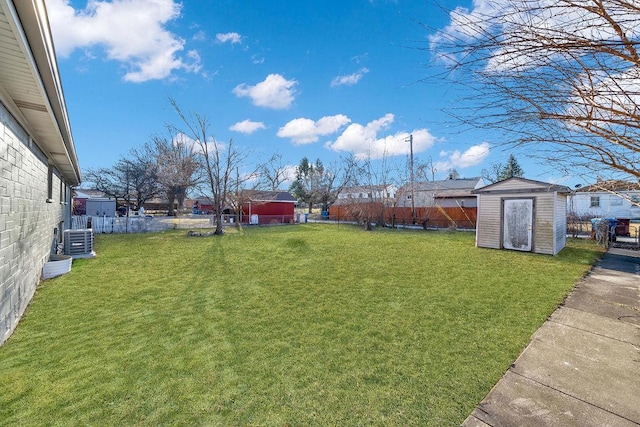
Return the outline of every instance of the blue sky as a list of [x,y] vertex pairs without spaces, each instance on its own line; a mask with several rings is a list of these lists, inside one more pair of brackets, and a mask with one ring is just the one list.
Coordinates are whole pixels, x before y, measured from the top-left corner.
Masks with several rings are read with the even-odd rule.
[[[285,165],[296,166],[303,156],[329,164],[350,153],[361,156],[379,157],[383,151],[401,163],[408,158],[407,135],[413,134],[416,162],[432,159],[437,169],[436,178],[444,178],[449,168],[455,168],[462,177],[478,176],[494,162],[504,162],[510,154],[497,147],[500,142],[487,133],[461,132],[440,109],[461,102],[455,88],[445,82],[420,82],[434,68],[427,47],[431,29],[445,28],[450,22],[447,13],[423,0],[234,1],[114,0],[110,1],[46,0],[76,148],[82,169],[111,166],[132,148],[142,146],[154,135],[163,134],[165,123],[180,124],[167,99],[172,96],[185,111],[207,115],[217,141],[233,139],[237,147],[252,150],[248,163],[257,162],[277,152]],[[575,178],[554,175],[554,171],[518,152],[514,153],[530,179],[574,184]],[[472,8],[471,1],[448,1],[447,6]]]

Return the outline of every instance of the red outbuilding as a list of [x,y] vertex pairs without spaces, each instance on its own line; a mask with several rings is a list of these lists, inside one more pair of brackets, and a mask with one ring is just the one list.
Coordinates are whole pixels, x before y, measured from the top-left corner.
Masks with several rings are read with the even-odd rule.
[[266,224],[289,223],[294,222],[296,200],[288,191],[267,191],[247,190],[242,193],[242,222],[247,222],[251,224]]

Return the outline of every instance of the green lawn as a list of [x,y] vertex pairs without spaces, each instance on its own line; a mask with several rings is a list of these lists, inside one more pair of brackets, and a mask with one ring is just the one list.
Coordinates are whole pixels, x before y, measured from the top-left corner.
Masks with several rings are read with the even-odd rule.
[[475,248],[473,233],[378,230],[370,233],[346,226],[307,224],[296,226],[247,228],[218,237],[187,237],[184,231],[148,234],[96,236],[96,259],[74,261],[71,273],[43,283],[14,335],[0,349],[0,425],[250,425],[254,426],[367,425],[459,425],[513,362],[533,334],[600,254],[589,242],[572,242],[556,257]]

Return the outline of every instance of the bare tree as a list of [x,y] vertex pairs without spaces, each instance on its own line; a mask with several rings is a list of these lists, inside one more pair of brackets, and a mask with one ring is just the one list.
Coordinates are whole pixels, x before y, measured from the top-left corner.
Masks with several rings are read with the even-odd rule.
[[415,164],[415,177],[416,181],[420,181],[424,182],[429,181],[435,181],[435,175],[437,170],[430,155],[425,162],[420,162],[418,159]]
[[[354,162],[353,182],[365,192],[367,197],[363,198],[354,198],[349,201],[347,208],[349,215],[364,226],[365,230],[371,230],[374,222],[379,226],[386,226],[386,213],[398,203],[394,193],[398,183],[397,179],[407,173],[409,167],[399,167],[389,158],[386,148],[381,158],[374,159],[371,155]],[[391,225],[395,227],[395,216],[393,216]]]
[[321,204],[323,211],[328,211],[329,207],[335,202],[345,186],[349,185],[353,179],[353,175],[356,165],[356,159],[352,156],[340,158],[340,161],[333,162],[327,166],[323,167],[319,182],[317,194],[319,203]]
[[501,172],[503,168],[503,164],[499,162],[494,162],[487,168],[482,169],[481,176],[484,181],[488,183],[494,183],[500,180]]
[[256,188],[263,188],[272,191],[277,191],[281,186],[285,182],[289,179],[287,169],[282,162],[282,156],[279,154],[274,154],[271,158],[257,167],[257,172],[259,179],[256,184]]
[[210,122],[205,116],[195,113],[189,115],[185,114],[174,99],[168,98],[171,104],[180,118],[185,129],[182,133],[188,136],[198,148],[198,153],[201,157],[204,170],[204,180],[211,198],[216,225],[214,234],[219,235],[223,234],[223,213],[226,205],[232,203],[232,198],[239,188],[237,169],[248,156],[248,152],[240,150],[231,139],[228,143],[219,143],[210,132]]
[[499,163],[492,163],[489,169],[482,169],[482,177],[486,182],[492,183],[513,177],[524,177],[524,171],[513,154],[510,154],[506,164]]
[[135,206],[139,209],[145,202],[159,193],[159,187],[156,170],[153,162],[149,159],[143,156],[139,156],[137,150],[132,150],[128,159],[124,157],[120,159],[110,168],[91,169],[85,172],[85,181],[93,183],[94,189],[98,190],[111,197],[124,200],[128,211],[135,200]]
[[449,77],[471,90],[471,107],[450,112],[464,123],[478,127],[502,131],[506,142],[530,148],[527,152],[564,167],[574,173],[607,173],[613,176],[640,179],[640,13],[640,7],[636,1],[619,0],[488,0],[471,11],[459,8],[451,12],[451,24],[431,36],[430,48],[435,56],[449,66]]
[[153,158],[156,164],[158,180],[166,198],[169,202],[169,215],[174,215],[174,204],[177,199],[179,209],[183,207],[187,192],[201,181],[201,163],[193,144],[181,134],[177,134],[172,127],[168,126],[168,137],[158,135],[153,137],[151,142],[145,146],[145,151],[149,157]]

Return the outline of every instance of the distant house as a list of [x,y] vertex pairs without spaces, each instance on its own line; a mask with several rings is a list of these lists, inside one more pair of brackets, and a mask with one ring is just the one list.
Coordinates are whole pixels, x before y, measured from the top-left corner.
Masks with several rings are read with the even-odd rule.
[[341,203],[346,200],[351,202],[356,201],[368,202],[375,201],[386,201],[395,199],[397,191],[397,187],[390,185],[374,185],[370,186],[351,186],[342,188],[337,198],[336,203]]
[[[470,192],[484,184],[481,178],[472,178],[468,179],[450,179],[439,181],[413,183],[413,191],[410,183],[398,188],[390,187],[390,191],[384,192],[385,188],[380,188],[376,193],[366,192],[368,187],[352,187],[343,190],[339,197],[329,210],[329,217],[334,220],[356,221],[363,217],[367,217],[393,226],[403,224],[420,224],[425,227],[443,228],[447,227],[474,228],[476,215],[476,196]],[[372,197],[385,194],[388,198]]]
[[0,344],[4,342],[13,331],[31,299],[42,276],[43,267],[56,247],[63,239],[63,230],[71,228],[72,187],[79,185],[81,178],[51,36],[44,0],[1,0],[0,5],[0,168],[2,174],[0,181]]
[[[115,200],[108,197],[102,192],[98,190],[88,189],[76,189],[73,193],[73,200],[72,211],[73,215],[96,215],[96,212],[88,212],[87,207],[87,202],[91,199],[93,202],[98,201],[108,200],[112,200],[114,204],[114,211],[115,209]],[[91,202],[90,205],[90,211],[93,211],[95,209],[91,209]]]
[[418,208],[438,206],[443,207],[452,207],[473,208],[477,207],[476,196],[471,192],[484,186],[484,181],[478,177],[476,178],[450,179],[437,181],[423,182],[417,182],[413,184],[413,190],[411,184],[406,184],[399,189],[397,194],[398,200],[397,206],[408,208],[413,207]]
[[568,209],[569,213],[581,218],[603,217],[608,218],[640,218],[640,183],[633,183],[617,180],[602,181],[576,190],[568,197]]
[[523,178],[512,177],[472,191],[478,198],[478,213],[476,231],[476,246],[485,248],[506,249],[555,255],[566,245],[567,217],[566,213],[567,197],[571,190],[567,187]]
[[295,213],[295,205],[297,201],[288,191],[268,191],[246,190],[241,193],[242,207],[242,221],[254,224],[262,224],[289,223],[294,221]]
[[211,215],[213,212],[213,203],[209,197],[201,196],[185,200],[185,208],[190,209],[194,214]]
[[[160,211],[166,214],[170,206],[169,202],[167,198],[159,197],[154,197],[145,201],[143,204],[143,208],[148,212],[156,212]],[[173,207],[176,211],[178,208],[177,202],[174,201],[174,205]],[[187,200],[185,200],[185,207],[187,207]]]

